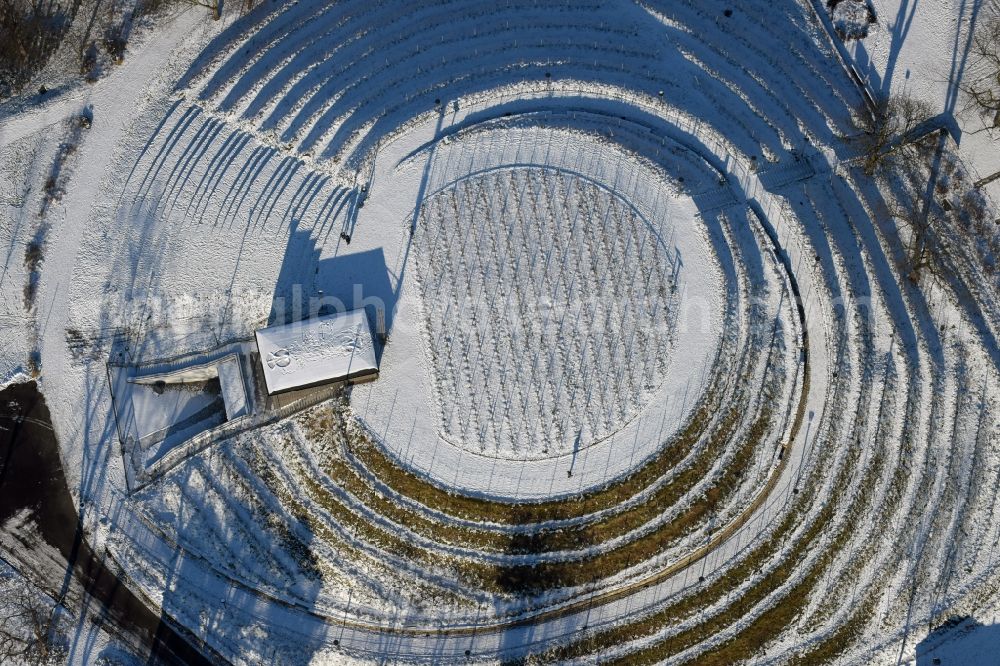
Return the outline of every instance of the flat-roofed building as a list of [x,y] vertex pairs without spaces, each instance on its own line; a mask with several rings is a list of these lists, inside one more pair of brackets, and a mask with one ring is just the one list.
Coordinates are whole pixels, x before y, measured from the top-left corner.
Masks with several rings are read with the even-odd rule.
[[289,324],[273,326],[255,332],[265,384],[269,395],[341,381],[360,382],[378,378],[378,369],[375,345],[365,309],[312,318]]

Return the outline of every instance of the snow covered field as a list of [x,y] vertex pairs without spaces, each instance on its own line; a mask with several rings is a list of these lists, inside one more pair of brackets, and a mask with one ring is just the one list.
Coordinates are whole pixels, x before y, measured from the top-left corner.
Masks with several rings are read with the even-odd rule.
[[[908,263],[915,233],[891,215],[932,173],[933,145],[902,146],[905,164],[888,175],[865,176],[857,143],[862,94],[838,54],[842,48],[867,77],[911,61],[912,83],[935,91],[933,68],[950,66],[952,46],[924,52],[884,46],[890,2],[873,0],[878,21],[844,44],[829,35],[824,2],[682,0],[604,3],[446,0],[422,3],[267,2],[246,14],[228,6],[216,22],[200,7],[162,17],[97,83],[69,87],[41,106],[15,100],[0,108],[0,240],[8,250],[0,284],[0,385],[36,375],[52,411],[67,474],[94,544],[138,594],[234,663],[605,663],[919,663],[947,652],[950,617],[992,618],[997,607],[1000,459],[1000,294],[987,271],[993,239],[973,238],[962,206],[933,229],[934,262],[917,275]],[[107,362],[146,364],[226,347],[271,324],[361,308],[385,320],[386,343],[377,347],[379,377],[318,406],[210,445],[130,494]],[[988,6],[916,5],[896,8],[916,25],[965,25]],[[994,145],[975,150],[963,138],[950,170],[988,170]],[[850,0],[832,16],[842,32],[868,19],[868,5]],[[952,179],[950,198],[967,202],[968,180]],[[976,625],[967,651],[989,630]]]
[[[985,120],[970,107],[958,88],[962,79],[974,65],[974,56],[970,53],[974,31],[998,10],[993,0],[966,2],[959,0],[943,0],[932,7],[918,7],[917,3],[897,0],[871,0],[878,21],[869,27],[866,39],[848,43],[848,48],[859,71],[875,90],[884,94],[905,92],[928,101],[935,112],[954,117],[961,154],[968,166],[976,172],[976,180],[1000,171],[1000,160],[993,135],[983,132]],[[995,201],[1000,199],[1000,181],[994,181],[984,189]]]
[[[503,129],[488,126],[455,134],[446,145],[437,145],[425,169],[413,169],[423,154],[398,156],[402,139],[380,151],[381,163],[421,177],[411,188],[424,187],[424,202],[414,218],[411,197],[385,197],[407,208],[386,211],[378,167],[370,191],[370,203],[359,216],[359,230],[372,218],[413,224],[412,250],[419,289],[404,290],[396,306],[380,382],[355,389],[352,398],[367,429],[399,458],[445,483],[496,496],[542,497],[576,491],[613,478],[652,455],[660,443],[679,429],[700,398],[717,353],[726,306],[721,272],[691,199],[680,194],[676,183],[629,161],[627,155],[573,132],[525,127]],[[384,176],[395,194],[404,190],[406,181],[395,171]],[[675,358],[683,358],[688,372],[669,372]],[[448,127],[461,128],[464,121],[454,117]],[[637,276],[655,266],[648,282]]]

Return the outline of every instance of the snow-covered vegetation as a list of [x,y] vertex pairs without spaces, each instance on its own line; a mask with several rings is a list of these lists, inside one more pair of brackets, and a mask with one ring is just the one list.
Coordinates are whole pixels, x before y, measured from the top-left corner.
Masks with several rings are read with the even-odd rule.
[[831,6],[831,17],[838,33],[843,39],[860,39],[867,36],[870,24],[874,22],[874,13],[868,4],[866,0],[834,0],[828,4]]
[[[1,284],[0,325],[14,343],[0,351],[0,384],[21,375],[34,353],[69,477],[91,538],[131,589],[217,654],[236,663],[898,663],[948,619],[996,609],[1000,465],[1000,300],[996,212],[929,111],[892,116],[893,99],[859,87],[836,39],[862,39],[874,19],[868,2],[651,0],[629,3],[341,0],[226,8],[217,22],[201,6],[164,16],[78,98],[71,91],[36,109],[19,97],[0,121],[0,165],[27,187],[2,191],[0,237],[11,248]],[[127,485],[108,367],[147,366],[232,345],[291,310],[303,316],[323,310],[366,308],[386,319],[377,380],[254,429],[197,448],[138,490]]]

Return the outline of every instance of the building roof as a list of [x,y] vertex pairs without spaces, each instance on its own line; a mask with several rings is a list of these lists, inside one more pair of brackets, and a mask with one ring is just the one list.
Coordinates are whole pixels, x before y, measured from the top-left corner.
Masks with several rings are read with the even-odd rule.
[[378,372],[375,348],[367,316],[363,309],[309,319],[285,325],[273,326],[255,332],[265,382],[269,394],[315,386],[326,383],[371,375]]
[[239,358],[235,353],[221,359],[217,366],[218,377],[220,382],[221,391],[225,406],[227,419],[232,420],[244,416],[249,413],[249,408],[242,371]]

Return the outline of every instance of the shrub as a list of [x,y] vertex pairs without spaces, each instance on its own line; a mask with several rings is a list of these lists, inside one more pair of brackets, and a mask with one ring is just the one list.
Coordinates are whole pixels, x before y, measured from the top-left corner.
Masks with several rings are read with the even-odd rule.
[[69,25],[69,19],[58,3],[30,3],[23,0],[0,0],[0,43],[0,99],[20,92],[35,72],[43,66],[60,41]]

